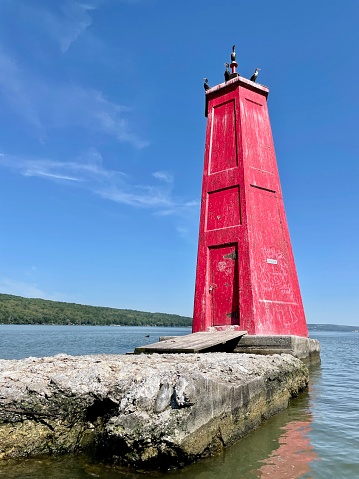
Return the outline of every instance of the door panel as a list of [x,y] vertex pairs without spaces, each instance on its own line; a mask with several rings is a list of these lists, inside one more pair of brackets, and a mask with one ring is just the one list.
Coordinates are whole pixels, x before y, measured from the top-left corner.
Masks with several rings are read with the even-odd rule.
[[210,174],[236,167],[238,164],[237,158],[236,135],[235,101],[232,99],[212,108],[213,112],[210,155],[209,166],[209,174]]
[[210,276],[210,284],[209,289],[211,297],[212,319],[212,326],[218,326],[239,324],[239,304],[238,275],[238,253],[236,244],[227,245],[209,248]]

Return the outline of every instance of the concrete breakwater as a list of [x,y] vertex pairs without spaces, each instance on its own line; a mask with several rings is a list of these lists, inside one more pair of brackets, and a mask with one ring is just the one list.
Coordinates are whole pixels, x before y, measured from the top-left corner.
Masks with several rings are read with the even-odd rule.
[[306,387],[308,382],[308,370],[302,361],[288,354],[268,356],[245,354],[207,353],[209,354],[117,355],[69,356],[61,355],[45,358],[30,358],[22,360],[0,360],[0,460],[41,455],[86,452],[108,461],[136,467],[158,467],[165,468],[187,464],[229,445],[257,426],[265,419],[287,407],[288,401]]

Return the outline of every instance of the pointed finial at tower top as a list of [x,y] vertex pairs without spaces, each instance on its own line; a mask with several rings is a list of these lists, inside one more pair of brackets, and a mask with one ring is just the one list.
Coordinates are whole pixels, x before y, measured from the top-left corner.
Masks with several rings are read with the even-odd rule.
[[232,48],[231,58],[231,62],[236,61],[236,56],[235,47],[237,46],[233,45]]
[[231,79],[240,75],[237,73],[237,69],[238,65],[236,61],[236,57],[235,46],[234,44],[232,47],[231,59],[231,63],[230,65],[232,72],[230,76]]

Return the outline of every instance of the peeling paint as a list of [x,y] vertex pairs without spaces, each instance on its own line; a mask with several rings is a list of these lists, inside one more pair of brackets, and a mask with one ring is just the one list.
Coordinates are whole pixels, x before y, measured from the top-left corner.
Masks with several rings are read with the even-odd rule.
[[[284,208],[266,100],[268,92],[267,88],[239,77],[211,89],[206,94],[209,112],[207,126],[196,280],[193,331],[205,331],[212,327],[236,327],[246,330],[251,334],[291,334],[301,336],[308,336],[304,312]],[[228,257],[235,252],[235,258]],[[238,310],[238,316],[233,315]]]

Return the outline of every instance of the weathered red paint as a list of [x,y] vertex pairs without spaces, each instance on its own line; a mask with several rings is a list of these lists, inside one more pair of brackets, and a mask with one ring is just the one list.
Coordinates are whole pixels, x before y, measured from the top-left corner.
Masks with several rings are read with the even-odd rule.
[[198,252],[193,327],[193,332],[206,331],[213,327],[219,329],[230,327],[246,330],[251,334],[290,335],[308,336],[307,328],[285,213],[275,155],[267,106],[268,88],[238,76],[207,91],[208,110]]

